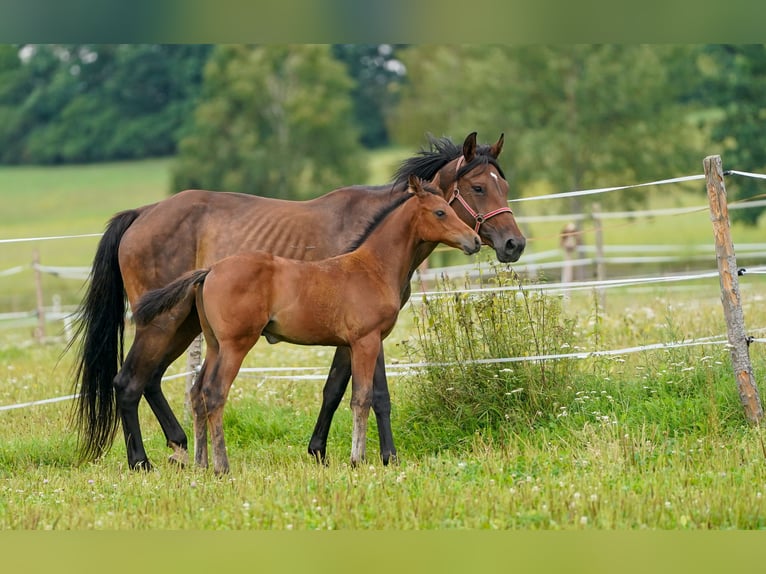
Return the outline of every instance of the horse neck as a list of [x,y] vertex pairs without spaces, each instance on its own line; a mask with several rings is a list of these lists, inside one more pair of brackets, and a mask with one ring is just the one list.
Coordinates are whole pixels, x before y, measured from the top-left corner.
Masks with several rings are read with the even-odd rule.
[[389,214],[354,253],[359,257],[363,257],[368,261],[375,262],[376,272],[382,276],[393,287],[398,290],[410,276],[416,249],[424,243],[414,229],[413,220],[417,212],[417,200],[413,198],[409,200]]

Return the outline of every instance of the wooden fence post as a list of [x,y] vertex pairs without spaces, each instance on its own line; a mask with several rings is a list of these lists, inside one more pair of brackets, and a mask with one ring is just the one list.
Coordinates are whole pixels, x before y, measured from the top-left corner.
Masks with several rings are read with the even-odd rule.
[[203,336],[201,332],[192,342],[188,350],[187,359],[187,370],[191,372],[186,376],[185,403],[185,411],[187,420],[191,420],[192,412],[190,394],[191,389],[195,381],[201,365],[201,356]]
[[574,278],[574,272],[573,259],[576,254],[579,238],[577,232],[577,226],[573,223],[568,223],[561,231],[559,237],[559,242],[563,252],[563,263],[561,271],[561,283],[568,284],[572,282]]
[[39,250],[35,249],[33,253],[33,265],[35,281],[36,295],[37,326],[34,331],[34,336],[38,342],[42,342],[45,335],[45,320],[44,301],[42,285],[42,275],[39,267],[40,259]]
[[724,182],[721,158],[717,155],[705,157],[703,164],[705,175],[716,249],[716,256],[720,279],[721,298],[727,325],[728,338],[733,369],[741,403],[748,421],[757,425],[763,420],[763,411],[751,364],[738,283],[736,260],[731,235],[726,192]]
[[[601,211],[600,203],[594,203],[591,208],[592,217],[594,228],[596,279],[600,282],[605,279],[605,263]],[[606,294],[604,288],[597,288],[598,301],[601,308],[604,309],[606,304]]]

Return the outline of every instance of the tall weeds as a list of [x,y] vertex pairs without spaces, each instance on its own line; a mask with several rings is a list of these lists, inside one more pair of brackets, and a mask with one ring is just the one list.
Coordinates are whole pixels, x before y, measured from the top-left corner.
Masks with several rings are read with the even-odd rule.
[[[507,289],[477,294],[460,293],[426,297],[414,306],[415,338],[408,343],[408,352],[413,360],[423,359],[428,365],[408,384],[404,403],[406,425],[427,437],[433,446],[446,447],[469,439],[476,433],[501,438],[514,429],[531,427],[551,416],[559,406],[573,397],[574,391],[571,382],[575,366],[573,360],[525,360],[525,358],[568,353],[573,347],[575,324],[562,313],[562,298],[531,292],[522,288],[518,279],[496,271],[494,276],[483,280]],[[452,282],[442,278],[437,286],[441,290],[456,290]]]

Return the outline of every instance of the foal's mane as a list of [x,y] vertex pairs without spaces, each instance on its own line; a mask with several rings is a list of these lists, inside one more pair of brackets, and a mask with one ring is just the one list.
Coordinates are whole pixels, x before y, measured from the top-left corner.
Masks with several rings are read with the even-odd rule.
[[[375,213],[371,217],[364,229],[350,245],[346,252],[350,252],[355,250],[361,246],[369,237],[391,213],[407,201],[415,197],[415,193],[410,193],[406,187],[404,191],[394,191],[393,200]],[[422,189],[429,193],[440,195],[430,184],[423,182]]]
[[[427,181],[431,181],[439,170],[446,164],[463,154],[462,147],[456,144],[446,137],[437,138],[428,133],[430,149],[422,149],[414,156],[403,161],[393,176],[395,185],[406,182],[411,173]],[[505,179],[505,175],[494,157],[490,153],[491,145],[482,144],[476,146],[476,152],[472,160],[462,165],[458,173],[458,178],[481,164],[491,164],[496,168],[501,176]]]

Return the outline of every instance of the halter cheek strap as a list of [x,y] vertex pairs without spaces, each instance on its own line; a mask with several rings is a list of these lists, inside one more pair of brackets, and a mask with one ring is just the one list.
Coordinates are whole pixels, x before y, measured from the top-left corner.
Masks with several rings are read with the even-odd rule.
[[451,205],[453,201],[457,200],[470,215],[474,218],[475,222],[474,232],[478,233],[482,223],[493,217],[502,213],[509,213],[513,214],[512,210],[508,207],[502,207],[489,212],[482,215],[476,212],[465,200],[460,193],[458,185],[458,181],[457,174],[463,161],[463,156],[460,156],[457,163],[455,173],[455,183],[453,191],[448,203]]

